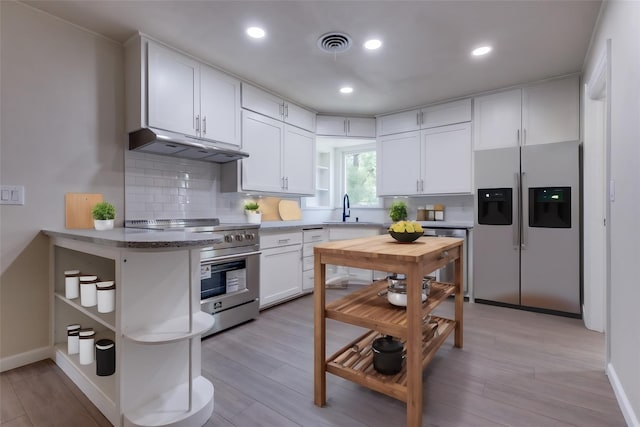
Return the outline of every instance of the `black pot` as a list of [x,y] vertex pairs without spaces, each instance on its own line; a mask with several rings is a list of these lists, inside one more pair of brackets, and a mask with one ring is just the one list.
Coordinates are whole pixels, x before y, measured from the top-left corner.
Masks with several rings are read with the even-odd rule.
[[391,375],[399,373],[402,368],[404,356],[404,347],[401,341],[393,339],[391,336],[386,336],[374,340],[372,345],[373,355],[373,361],[374,369],[380,373],[387,375]]

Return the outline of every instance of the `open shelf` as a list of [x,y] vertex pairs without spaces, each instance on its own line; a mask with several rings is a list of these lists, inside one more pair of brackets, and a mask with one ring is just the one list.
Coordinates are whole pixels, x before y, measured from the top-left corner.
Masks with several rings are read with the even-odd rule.
[[[327,305],[325,309],[325,317],[378,331],[385,334],[403,338],[407,338],[407,323],[406,308],[394,306],[388,302],[387,296],[381,296],[377,294],[387,288],[387,282],[383,280],[374,283],[339,299]],[[455,285],[444,283],[432,282],[429,296],[422,306],[422,317],[426,318],[430,312],[449,296],[455,293]]]
[[55,345],[56,358],[61,357],[65,359],[68,363],[72,365],[90,382],[97,388],[112,405],[114,405],[115,395],[115,374],[108,376],[100,376],[96,375],[96,362],[86,365],[80,364],[79,358],[78,354],[69,355],[67,352],[67,343],[59,343]]
[[[373,352],[371,346],[375,339],[384,335],[376,331],[369,331],[344,347],[328,359],[326,368],[328,372],[405,402],[407,401],[407,375],[406,366],[396,375],[385,375],[376,371],[373,366]],[[432,320],[437,321],[437,331],[434,335],[432,329],[428,328],[423,331],[422,352],[422,365],[424,369],[432,359],[436,352],[455,328],[456,322],[452,320],[433,316]],[[406,339],[400,340],[406,345]]]
[[65,373],[105,416],[115,426],[118,422],[119,416],[115,401],[118,363],[116,360],[116,373],[109,376],[100,376],[96,375],[96,362],[86,365],[80,365],[78,354],[70,355],[67,352],[67,342],[55,344],[54,350],[54,358],[55,362],[61,369]]
[[97,310],[97,306],[89,307],[82,306],[80,303],[80,298],[73,299],[69,299],[59,292],[55,292],[55,297],[60,300],[74,308],[111,330],[115,332],[116,329],[115,324],[115,311],[108,313],[99,313]]
[[193,324],[191,331],[188,331],[189,317],[185,316],[170,319],[169,321],[154,326],[153,330],[145,330],[135,331],[132,333],[124,334],[125,338],[132,341],[145,344],[164,344],[192,338],[200,335],[212,328],[215,322],[214,317],[210,314],[200,311],[192,316]]
[[213,409],[214,387],[206,378],[199,376],[193,380],[192,399],[191,409],[188,405],[189,388],[187,383],[181,384],[158,397],[151,402],[139,408],[133,412],[124,414],[124,426],[128,427],[159,426],[187,426],[204,425]]

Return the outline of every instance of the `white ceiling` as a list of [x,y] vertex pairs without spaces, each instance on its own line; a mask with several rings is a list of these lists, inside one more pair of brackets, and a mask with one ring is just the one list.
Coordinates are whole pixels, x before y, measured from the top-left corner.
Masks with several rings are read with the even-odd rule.
[[[138,30],[245,79],[320,112],[365,115],[384,113],[438,101],[580,71],[600,6],[600,1],[515,1],[393,1],[219,1],[36,0],[24,2],[122,43]],[[334,56],[320,51],[316,46],[317,38],[329,31],[348,32],[354,43],[350,50]],[[267,31],[267,37],[259,41],[247,39],[244,30],[248,25],[259,25]],[[493,52],[486,57],[472,58],[469,51],[482,44],[492,44]],[[365,51],[361,44],[370,37],[380,38],[384,45],[377,51]],[[340,94],[337,89],[345,84],[354,86],[354,93],[347,95]]]

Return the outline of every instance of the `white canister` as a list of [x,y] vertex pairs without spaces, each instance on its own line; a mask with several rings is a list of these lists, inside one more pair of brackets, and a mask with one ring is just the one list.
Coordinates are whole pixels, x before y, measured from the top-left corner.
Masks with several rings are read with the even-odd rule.
[[93,363],[95,359],[94,351],[95,335],[95,331],[91,328],[86,329],[81,329],[79,332],[79,361],[81,365],[87,365]]
[[74,354],[79,354],[79,332],[82,326],[78,324],[72,324],[67,326],[67,352],[69,355]]
[[96,283],[97,295],[97,309],[99,313],[108,313],[114,311],[115,305],[115,285],[114,281],[104,281]]
[[79,282],[80,270],[70,270],[64,271],[65,279],[65,297],[69,299],[74,299],[79,297]]
[[79,280],[80,284],[80,291],[81,305],[87,307],[91,307],[97,305],[97,294],[96,290],[97,276],[80,276]]

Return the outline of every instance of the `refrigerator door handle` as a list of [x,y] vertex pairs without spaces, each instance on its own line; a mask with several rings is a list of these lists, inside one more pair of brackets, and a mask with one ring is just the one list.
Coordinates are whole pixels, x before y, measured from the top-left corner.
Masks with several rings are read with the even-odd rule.
[[520,186],[520,176],[518,172],[515,172],[514,174],[516,193],[517,212],[516,219],[512,225],[513,233],[513,246],[514,250],[518,250],[520,246],[519,238],[520,224],[521,199],[520,194],[521,189]]
[[520,209],[523,213],[520,215],[521,227],[521,244],[520,242],[521,249],[526,249],[527,243],[527,224],[528,220],[529,212],[524,212],[523,208],[524,204],[524,199],[525,195],[524,192],[527,187],[526,184],[526,174],[523,170],[521,173],[521,178]]

